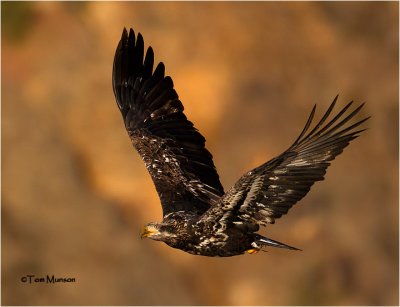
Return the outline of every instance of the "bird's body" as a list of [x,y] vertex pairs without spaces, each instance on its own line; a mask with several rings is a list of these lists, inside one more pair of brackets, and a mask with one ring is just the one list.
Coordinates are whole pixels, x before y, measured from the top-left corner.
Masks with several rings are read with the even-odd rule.
[[129,36],[125,28],[116,51],[113,69],[113,87],[115,96],[127,130],[133,144],[142,158],[152,178],[160,198],[163,211],[163,221],[159,223],[151,223],[146,226],[142,236],[164,242],[170,246],[196,255],[211,256],[231,256],[256,252],[267,246],[297,249],[257,234],[259,227],[274,223],[276,219],[287,213],[292,206],[307,194],[313,184],[317,181],[323,180],[326,170],[330,163],[363,130],[355,130],[366,118],[350,125],[345,125],[361,110],[362,104],[349,114],[345,114],[352,103],[347,104],[334,118],[328,121],[330,115],[336,102],[337,96],[321,120],[309,132],[315,111],[315,105],[302,132],[295,142],[284,152],[268,162],[246,173],[225,194],[210,153],[205,147],[205,140],[183,113],[183,106],[173,86],[172,78],[165,76],[165,69],[163,63],[159,63],[153,73],[154,58],[153,49],[149,47],[144,58],[144,43],[140,32],[137,38],[131,28]]
[[259,229],[258,225],[252,224],[246,224],[241,222],[231,223],[226,225],[215,222],[205,222],[200,215],[187,213],[183,211],[179,211],[166,215],[161,224],[156,224],[152,223],[146,226],[146,232],[142,235],[152,234],[152,239],[162,241],[171,247],[183,250],[194,255],[213,256],[227,257],[242,254],[246,252],[254,253],[260,250],[262,246],[267,244],[271,246],[282,247],[297,250],[296,248],[263,237],[255,232]]
[[[236,227],[230,227],[224,232],[218,233],[215,229],[220,226],[210,223],[203,223],[198,215],[192,215],[182,211],[171,213],[165,217],[162,224],[168,225],[167,232],[163,234],[163,226],[156,229],[162,234],[161,238],[165,243],[174,248],[180,249],[192,254],[208,256],[231,256],[241,254],[248,250],[252,249],[251,245],[255,238],[255,234],[242,231]],[[157,236],[152,238],[157,240]]]

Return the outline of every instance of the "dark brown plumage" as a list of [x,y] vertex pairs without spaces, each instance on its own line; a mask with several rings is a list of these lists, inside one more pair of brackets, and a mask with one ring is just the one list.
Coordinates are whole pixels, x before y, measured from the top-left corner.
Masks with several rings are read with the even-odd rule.
[[149,223],[141,235],[164,242],[171,246],[196,255],[215,256],[230,256],[259,251],[264,246],[270,246],[297,249],[262,236],[256,233],[260,226],[274,223],[276,219],[287,213],[292,206],[306,195],[314,183],[322,180],[331,161],[342,152],[345,147],[363,131],[356,128],[368,118],[348,124],[359,111],[363,104],[351,112],[347,112],[353,102],[348,104],[328,122],[338,97],[336,97],[325,114],[314,128],[310,129],[316,108],[314,107],[304,128],[297,140],[282,154],[242,176],[225,194],[210,153],[205,147],[205,140],[183,113],[184,108],[173,86],[172,78],[165,76],[164,63],[159,63],[153,72],[154,58],[153,49],[149,47],[144,58],[144,42],[140,33],[136,37],[132,28],[129,33],[124,29],[115,54],[112,80],[115,97],[129,135],[134,146],[142,158],[153,180],[161,201],[163,212],[163,221],[159,223]]

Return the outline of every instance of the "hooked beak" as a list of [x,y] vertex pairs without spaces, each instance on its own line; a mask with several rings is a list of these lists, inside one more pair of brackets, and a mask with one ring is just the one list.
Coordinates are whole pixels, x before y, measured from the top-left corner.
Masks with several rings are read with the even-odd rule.
[[145,226],[141,234],[140,235],[142,240],[145,237],[147,237],[151,236],[155,234],[158,234],[159,232],[155,227],[149,226]]

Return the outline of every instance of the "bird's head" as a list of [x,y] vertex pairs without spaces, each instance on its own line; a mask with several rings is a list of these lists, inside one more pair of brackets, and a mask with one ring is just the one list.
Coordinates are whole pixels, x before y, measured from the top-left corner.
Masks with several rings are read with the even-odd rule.
[[141,238],[147,237],[148,238],[159,241],[168,241],[168,240],[176,238],[176,234],[174,232],[175,228],[173,224],[167,223],[150,223],[145,226],[144,226],[143,230],[141,234]]

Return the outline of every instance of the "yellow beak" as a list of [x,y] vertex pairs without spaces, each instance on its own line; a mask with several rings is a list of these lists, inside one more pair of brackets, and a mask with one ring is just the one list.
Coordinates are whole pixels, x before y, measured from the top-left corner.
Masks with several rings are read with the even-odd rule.
[[154,227],[150,226],[145,226],[140,236],[142,237],[140,238],[148,237],[158,233],[160,232]]

